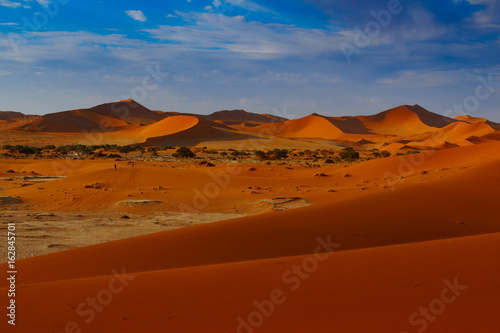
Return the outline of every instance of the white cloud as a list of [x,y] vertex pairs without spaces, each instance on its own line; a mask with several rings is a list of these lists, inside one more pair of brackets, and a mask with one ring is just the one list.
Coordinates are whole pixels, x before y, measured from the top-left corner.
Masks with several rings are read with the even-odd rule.
[[167,18],[174,18],[178,16],[171,14],[166,15]]
[[21,6],[22,6],[22,4],[17,2],[14,2],[10,0],[0,0],[0,6],[11,8],[17,8]]
[[140,10],[129,10],[125,11],[125,13],[135,20],[142,22],[146,22],[147,20],[147,19],[144,13]]
[[0,25],[5,26],[15,26],[20,24],[13,22],[6,22],[4,23],[0,23]]
[[50,3],[50,0],[36,0],[39,4],[43,6],[48,7]]
[[214,49],[242,55],[246,57],[263,59],[284,57],[289,55],[312,54],[338,51],[340,42],[350,38],[337,32],[324,30],[299,28],[292,25],[274,24],[247,21],[243,16],[224,16],[224,20],[220,20],[220,15],[213,13],[197,13],[195,14],[183,14],[186,20],[192,20],[196,24],[180,26],[160,26],[159,28],[146,30],[154,37],[160,40],[177,42],[185,49],[196,50],[205,49],[209,50]]
[[218,8],[219,8],[223,9],[228,7],[229,6],[237,6],[250,11],[261,12],[270,12],[270,10],[269,9],[254,2],[249,0],[214,0],[213,3],[213,7],[217,9]]
[[399,30],[398,35],[405,41],[423,41],[435,38],[443,35],[447,32],[449,28],[443,26],[437,23],[433,15],[428,11],[420,9],[410,8],[409,14],[411,21],[404,24],[397,30]]
[[387,85],[412,86],[423,86],[427,87],[448,86],[458,82],[462,82],[470,80],[474,80],[474,77],[464,71],[459,70],[453,71],[416,71],[411,70],[407,71],[401,71],[395,76],[383,78],[376,80],[377,84]]

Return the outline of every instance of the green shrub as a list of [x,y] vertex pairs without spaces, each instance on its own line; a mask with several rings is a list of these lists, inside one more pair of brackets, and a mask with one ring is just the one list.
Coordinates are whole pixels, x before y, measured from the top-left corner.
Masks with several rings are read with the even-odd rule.
[[261,159],[265,159],[267,156],[265,152],[261,150],[258,150],[254,152],[255,156]]
[[359,152],[357,152],[351,147],[345,147],[340,153],[340,155],[341,159],[350,161],[359,159],[360,157]]
[[189,148],[185,147],[180,147],[176,152],[178,157],[187,158],[191,158],[196,156],[196,154],[192,152]]

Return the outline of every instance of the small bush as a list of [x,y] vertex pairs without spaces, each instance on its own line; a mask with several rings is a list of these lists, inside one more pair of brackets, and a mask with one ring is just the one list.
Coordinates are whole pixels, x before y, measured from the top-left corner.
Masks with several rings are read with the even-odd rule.
[[261,150],[258,150],[254,152],[255,156],[261,159],[265,159],[267,156],[265,152]]
[[389,151],[385,150],[381,151],[380,150],[380,155],[383,157],[390,157],[391,155],[391,153]]
[[340,157],[344,160],[353,161],[351,160],[356,160],[360,158],[359,152],[357,152],[351,147],[345,147],[340,153]]
[[187,158],[191,158],[196,156],[196,154],[192,152],[189,148],[185,147],[180,147],[176,152],[178,157]]
[[10,169],[5,172],[9,173],[15,173],[15,171],[11,169]]

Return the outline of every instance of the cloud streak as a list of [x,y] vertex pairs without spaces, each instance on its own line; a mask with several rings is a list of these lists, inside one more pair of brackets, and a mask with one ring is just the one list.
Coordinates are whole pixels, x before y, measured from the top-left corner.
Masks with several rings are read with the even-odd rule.
[[125,11],[126,14],[135,20],[141,22],[146,22],[147,20],[147,19],[144,13],[140,10],[129,10]]
[[6,7],[9,8],[17,8],[23,5],[21,4],[23,3],[16,2],[9,0],[0,0],[0,6]]

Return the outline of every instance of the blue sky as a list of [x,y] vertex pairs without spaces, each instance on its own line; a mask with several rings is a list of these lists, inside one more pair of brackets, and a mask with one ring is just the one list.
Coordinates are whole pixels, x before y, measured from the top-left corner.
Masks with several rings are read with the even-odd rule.
[[102,103],[131,98],[152,109],[206,114],[223,109],[240,109],[295,118],[315,112],[332,116],[370,114],[403,104],[419,104],[434,112],[453,116],[464,113],[500,121],[500,2],[493,0],[436,0],[432,1],[404,0],[301,0],[195,0],[159,1],[0,0],[0,109],[35,114],[90,107]]

